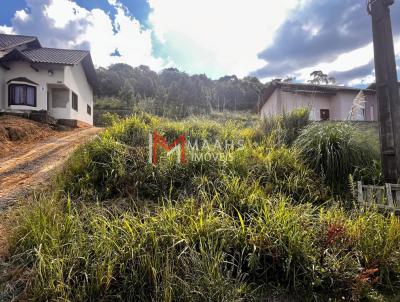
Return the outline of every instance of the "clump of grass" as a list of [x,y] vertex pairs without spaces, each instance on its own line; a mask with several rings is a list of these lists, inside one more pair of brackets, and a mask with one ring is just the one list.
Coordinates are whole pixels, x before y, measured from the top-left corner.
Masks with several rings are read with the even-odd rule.
[[261,133],[274,134],[278,144],[284,144],[288,146],[292,145],[297,138],[300,134],[303,129],[309,124],[309,120],[310,110],[307,108],[302,108],[294,110],[289,113],[285,113],[281,115],[265,118],[261,121],[260,129]]
[[57,177],[56,181],[58,189],[68,192],[76,196],[87,197],[91,198],[95,197],[101,199],[113,196],[119,192],[118,185],[126,173],[126,157],[127,151],[125,147],[106,135],[103,135],[96,138],[84,145],[78,148],[66,162],[66,167]]
[[[369,171],[379,159],[379,155],[374,151],[374,147],[362,139],[362,133],[353,125],[346,123],[340,123],[326,122],[324,123],[315,123],[310,125],[306,128],[295,142],[295,146],[299,149],[302,154],[304,161],[320,175],[332,189],[339,193],[348,190],[348,176],[358,172]],[[361,178],[363,173],[359,173]]]

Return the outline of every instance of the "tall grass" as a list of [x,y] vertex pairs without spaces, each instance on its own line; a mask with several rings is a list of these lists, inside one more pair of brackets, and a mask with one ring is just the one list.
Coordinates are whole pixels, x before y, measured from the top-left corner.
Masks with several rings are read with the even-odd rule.
[[294,110],[289,113],[285,113],[281,115],[269,117],[262,120],[260,130],[264,133],[274,133],[278,143],[283,144],[290,146],[296,140],[303,128],[307,126],[310,122],[309,117],[311,111],[307,108],[302,108]]
[[193,199],[188,199],[177,204],[166,200],[163,204],[152,209],[138,208],[122,212],[117,208],[107,209],[98,206],[74,205],[67,199],[59,200],[48,197],[36,200],[34,204],[19,211],[16,221],[18,226],[12,238],[11,249],[14,264],[29,266],[31,271],[26,294],[34,300],[94,301],[98,300],[145,301],[227,301],[256,300],[273,288],[285,288],[297,291],[302,295],[311,292],[320,297],[358,297],[372,289],[395,290],[399,288],[400,222],[396,216],[386,217],[375,212],[355,213],[345,213],[339,209],[319,210],[309,205],[293,205],[285,198],[270,198],[258,195],[263,202],[255,203],[251,193],[237,194],[241,201],[242,206],[233,202],[232,195],[210,196],[205,191],[201,203]]
[[[28,275],[17,282],[24,284],[24,297],[37,301],[259,301],[275,293],[320,300],[336,299],[356,300],[385,293],[396,293],[400,288],[400,222],[398,217],[381,214],[372,209],[364,212],[356,210],[347,211],[326,202],[331,199],[329,190],[298,148],[277,144],[273,132],[260,137],[257,129],[249,128],[245,122],[227,120],[219,122],[199,118],[173,122],[142,113],[114,123],[99,137],[77,149],[54,182],[59,194],[45,192],[17,210],[12,222],[15,226],[11,237],[9,267],[24,267]],[[171,140],[184,132],[194,139],[208,140],[243,139],[243,147],[224,150],[213,148],[186,154],[209,152],[214,156],[179,164],[172,158],[163,158],[156,167],[147,162],[147,134],[155,129]]]
[[310,125],[304,130],[294,144],[300,151],[306,163],[322,176],[329,185],[337,192],[342,192],[348,190],[348,183],[349,175],[355,174],[361,178],[365,175],[368,181],[378,181],[380,175],[374,172],[381,169],[376,169],[379,158],[379,154],[375,151],[375,147],[370,144],[368,140],[364,139],[362,133],[355,126],[348,123],[340,123],[327,122],[323,123],[315,123]]

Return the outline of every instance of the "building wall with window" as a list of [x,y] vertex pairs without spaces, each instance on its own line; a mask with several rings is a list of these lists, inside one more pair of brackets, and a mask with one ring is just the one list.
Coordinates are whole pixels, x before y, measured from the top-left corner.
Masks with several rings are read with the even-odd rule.
[[[12,62],[9,64],[10,70],[5,70],[5,75],[4,79],[5,83],[5,109],[24,110],[47,110],[47,86],[50,82],[55,84],[64,82],[64,73],[62,69],[51,69],[52,73],[48,73],[50,69],[46,68],[40,69],[37,71],[32,68],[29,63],[21,62]],[[23,77],[28,79],[36,83],[38,85],[34,85],[36,88],[36,107],[21,105],[9,105],[9,91],[7,82],[13,79],[19,77]]]
[[[93,91],[91,85],[89,84],[81,63],[77,64],[79,65],[65,67],[65,83],[71,90],[70,98],[71,100],[71,112],[69,118],[82,121],[91,125],[93,124]],[[76,94],[78,107],[77,110],[72,108],[73,93]],[[90,115],[88,112],[88,105],[90,109]]]
[[310,118],[313,120],[320,120],[320,109],[326,109],[331,111],[331,102],[330,97],[327,97],[320,94],[316,94],[294,93],[285,91],[281,91],[281,99],[283,106],[283,112],[288,113],[296,109],[301,108],[310,108]]
[[[295,92],[285,91],[278,87],[262,107],[260,111],[262,117],[266,117],[285,113],[289,113],[294,110],[300,108],[310,108],[310,119],[318,121],[321,120],[321,111],[325,111],[329,116],[330,120],[344,121],[348,119],[354,100],[358,94],[358,92],[348,91],[339,91],[335,94],[308,93],[302,92]],[[377,112],[377,100],[375,95],[370,94],[366,94],[364,109],[359,110],[357,117],[353,118],[356,120],[373,121],[377,121],[378,117]]]

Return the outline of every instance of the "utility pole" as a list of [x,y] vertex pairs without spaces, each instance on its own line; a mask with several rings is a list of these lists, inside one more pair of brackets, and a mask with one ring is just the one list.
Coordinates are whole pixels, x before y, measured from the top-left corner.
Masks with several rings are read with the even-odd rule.
[[369,0],[368,5],[368,10],[372,18],[372,23],[374,50],[377,98],[378,98],[378,111],[380,131],[381,154],[383,173],[386,183],[398,183],[400,176],[400,100],[395,57],[390,11],[390,6],[394,4],[394,0]]

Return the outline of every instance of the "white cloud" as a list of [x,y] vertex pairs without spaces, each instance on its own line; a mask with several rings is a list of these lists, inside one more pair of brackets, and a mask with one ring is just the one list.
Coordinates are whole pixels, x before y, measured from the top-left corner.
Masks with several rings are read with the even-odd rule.
[[[12,28],[0,27],[2,31],[15,32],[19,34],[28,34],[38,36],[43,45],[51,47],[70,48],[77,48],[81,47],[90,48],[94,62],[97,66],[107,66],[113,63],[125,63],[135,66],[145,64],[156,70],[163,68],[163,61],[153,57],[153,52],[151,36],[151,30],[143,29],[139,21],[130,16],[121,4],[115,0],[110,0],[109,3],[115,11],[114,22],[106,12],[100,9],[87,10],[71,0],[26,0],[30,11],[22,10],[16,12],[12,21]],[[121,56],[111,56],[117,49]]]
[[29,18],[29,16],[25,10],[19,10],[21,11],[16,11],[15,16],[15,18],[20,20],[24,22],[27,22]]
[[372,42],[366,46],[338,56],[337,59],[332,62],[326,63],[321,63],[312,67],[308,68],[302,69],[296,72],[298,75],[297,79],[301,81],[307,81],[310,77],[310,73],[316,70],[322,70],[323,72],[328,74],[332,72],[341,72],[350,70],[364,65],[369,63],[373,58],[373,47]]
[[[349,71],[362,66],[366,65],[374,59],[374,54],[373,45],[371,41],[368,45],[340,55],[333,62],[325,63],[321,63],[312,67],[299,70],[295,72],[297,76],[297,80],[304,82],[310,79],[310,73],[316,70],[321,70],[328,74],[332,72],[342,72]],[[371,74],[361,78],[354,79],[347,83],[341,83],[349,86],[360,85],[371,83],[375,81],[374,71],[371,69]],[[396,56],[400,56],[400,38],[397,38],[394,45]]]
[[[157,70],[166,67],[175,67],[190,73],[205,73],[213,78],[228,74],[235,74],[241,77],[264,66],[266,61],[258,58],[259,53],[273,43],[275,33],[282,23],[311,0],[293,0],[277,1],[253,0],[147,0],[152,10],[149,16],[149,28],[144,28],[118,0],[108,0],[113,16],[101,9],[88,10],[80,6],[74,0],[27,0],[27,9],[17,11],[12,21],[12,27],[0,26],[0,32],[37,35],[45,46],[67,48],[90,48],[96,65],[101,66],[122,62],[135,66],[143,64]],[[364,47],[340,55],[332,62],[327,62],[293,72],[299,80],[306,81],[312,71],[319,69],[327,73],[334,72],[344,72],[365,65],[373,59],[372,43]],[[321,29],[319,25],[310,21],[303,26],[311,35],[317,35]],[[153,53],[152,34],[160,41],[159,51],[164,59],[156,58]],[[400,56],[400,39],[395,45],[396,53]],[[351,84],[368,80],[368,78],[352,80]],[[120,56],[111,56],[117,49]]]
[[149,18],[158,39],[163,42],[175,63],[180,64],[183,69],[192,72],[211,72],[211,75],[218,76],[235,73],[240,77],[266,64],[256,55],[272,42],[274,33],[287,16],[289,10],[299,4],[299,0],[277,1],[253,0],[172,0],[168,1],[162,0],[148,0],[152,11]]
[[7,34],[12,34],[16,33],[14,32],[12,27],[10,27],[3,25],[2,27],[0,24],[0,33]]

